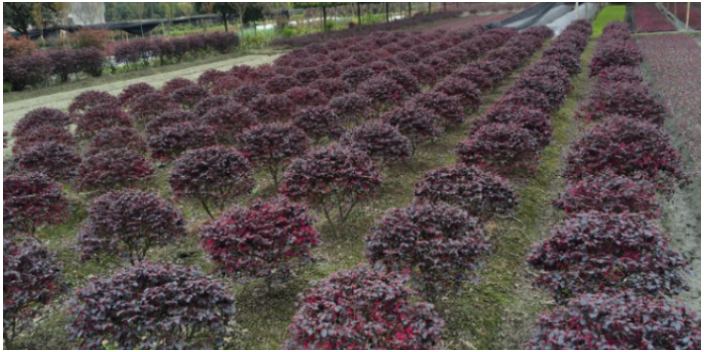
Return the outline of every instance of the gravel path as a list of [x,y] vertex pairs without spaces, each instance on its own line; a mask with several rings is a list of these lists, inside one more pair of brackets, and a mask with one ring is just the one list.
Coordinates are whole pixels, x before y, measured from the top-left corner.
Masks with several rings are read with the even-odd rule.
[[111,83],[44,96],[40,98],[28,99],[3,105],[3,131],[11,131],[15,123],[29,111],[39,107],[55,108],[64,110],[67,109],[74,97],[83,92],[89,90],[93,90],[106,91],[111,94],[116,95],[120,93],[126,86],[136,83],[145,82],[157,87],[176,77],[182,77],[190,79],[195,79],[202,73],[210,69],[227,70],[236,65],[246,65],[255,66],[270,63],[276,59],[280,54],[262,55],[250,55],[203,65],[195,65],[191,67],[162,74],[151,75],[143,77]]

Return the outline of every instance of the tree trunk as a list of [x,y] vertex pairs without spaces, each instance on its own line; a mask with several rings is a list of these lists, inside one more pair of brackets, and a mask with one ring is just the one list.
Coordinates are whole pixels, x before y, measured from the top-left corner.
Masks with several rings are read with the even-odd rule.
[[228,32],[228,28],[227,15],[225,13],[221,13],[221,16],[223,21],[225,32]]
[[327,16],[326,7],[322,7],[322,11],[323,17],[322,26],[323,32],[326,32],[327,30],[326,24],[327,20]]
[[361,29],[362,22],[361,13],[361,5],[358,1],[356,4],[357,8],[358,27],[358,29]]
[[430,1],[428,4],[428,12],[429,14],[432,13],[432,7],[431,9],[432,4]]
[[409,18],[412,17],[412,3],[410,2],[408,2],[408,16]]
[[389,3],[388,2],[384,3],[385,5],[385,11],[386,23],[389,23]]

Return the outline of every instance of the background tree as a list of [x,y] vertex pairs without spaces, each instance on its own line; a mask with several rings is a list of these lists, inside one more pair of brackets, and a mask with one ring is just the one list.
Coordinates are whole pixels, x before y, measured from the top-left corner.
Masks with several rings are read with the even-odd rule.
[[[43,23],[51,22],[54,21],[57,16],[57,3],[14,2],[3,2],[3,23],[14,29],[21,35],[28,35],[29,29],[30,26],[39,27],[36,20],[38,17],[39,19],[43,29]],[[40,16],[35,16],[36,8],[40,9]]]

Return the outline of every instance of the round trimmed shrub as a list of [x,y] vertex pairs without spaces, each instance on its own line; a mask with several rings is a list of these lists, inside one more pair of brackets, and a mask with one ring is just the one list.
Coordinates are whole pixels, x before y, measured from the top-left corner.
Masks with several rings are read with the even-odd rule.
[[494,105],[497,106],[509,105],[514,106],[522,106],[529,109],[533,109],[542,111],[546,113],[552,112],[552,107],[545,94],[531,89],[511,89],[508,94],[504,94]]
[[528,349],[544,350],[548,349],[583,350],[634,350],[643,349],[666,350],[701,350],[701,320],[698,314],[678,303],[671,303],[664,299],[638,296],[632,290],[609,295],[605,294],[585,295],[575,298],[550,313],[541,315],[536,324],[537,328],[527,345]]
[[394,106],[398,104],[406,94],[405,93],[403,88],[390,78],[383,76],[376,76],[361,83],[358,87],[357,92],[362,95],[370,99],[372,104],[376,111],[384,111],[390,106]]
[[593,211],[618,214],[626,212],[639,213],[651,219],[659,219],[661,215],[660,205],[656,197],[657,190],[650,182],[607,173],[598,175],[587,175],[582,180],[569,182],[560,197],[553,203],[555,207],[569,214]]
[[454,71],[453,71],[451,75],[458,78],[470,81],[476,85],[476,87],[482,91],[487,91],[492,88],[494,83],[488,73],[475,65],[466,65]]
[[130,117],[118,106],[101,105],[93,108],[78,117],[76,124],[76,135],[80,138],[91,138],[101,130],[106,128],[117,127],[131,127],[131,122]]
[[406,104],[405,106],[397,108],[388,112],[382,116],[382,120],[387,123],[398,128],[401,133],[408,138],[411,144],[411,155],[415,155],[418,145],[437,138],[442,134],[441,123],[442,118],[432,111],[412,104]]
[[462,104],[459,98],[454,96],[449,96],[443,93],[434,91],[414,95],[413,101],[416,105],[432,111],[434,112],[443,119],[445,125],[456,126],[460,125],[465,122],[466,116]]
[[146,124],[163,113],[167,111],[176,109],[177,107],[171,100],[169,97],[158,93],[150,93],[135,98],[131,103],[128,110],[131,117],[136,121],[142,124]]
[[67,146],[74,147],[79,143],[76,139],[66,127],[60,127],[48,125],[45,125],[34,128],[18,137],[15,140],[11,151],[15,154],[21,153],[35,145],[49,142],[53,142],[66,145]]
[[45,224],[58,225],[64,222],[69,217],[68,203],[64,196],[61,185],[43,173],[8,174],[3,177],[3,225],[13,231],[24,232],[33,234],[36,228]]
[[39,313],[42,307],[46,305],[63,290],[62,277],[61,273],[62,267],[57,261],[53,253],[33,239],[16,236],[11,239],[3,237],[3,331],[4,347],[9,349],[18,348],[14,343],[16,338],[34,324],[34,319]]
[[550,116],[540,110],[528,108],[519,105],[497,104],[487,111],[484,116],[473,123],[470,134],[483,126],[494,123],[514,123],[530,131],[532,135],[541,147],[549,146],[552,136],[552,126]]
[[186,235],[185,223],[181,215],[174,206],[161,199],[156,193],[150,193],[139,190],[125,190],[118,192],[112,191],[95,199],[88,209],[88,218],[81,227],[78,237],[78,246],[83,260],[98,258],[103,255],[118,255],[127,259],[134,263],[143,261],[151,248],[164,246]]
[[341,140],[342,145],[355,149],[361,150],[365,152],[374,159],[380,161],[382,166],[391,163],[410,158],[411,154],[411,149],[409,140],[400,133],[397,128],[389,124],[381,122],[373,122],[364,124],[346,133]]
[[149,137],[147,144],[150,153],[153,158],[166,160],[175,158],[189,150],[201,148],[216,145],[218,141],[214,129],[209,126],[188,122],[177,124],[162,128],[158,134]]
[[118,98],[120,105],[125,106],[129,106],[132,101],[137,98],[144,95],[155,93],[158,91],[152,86],[144,82],[140,82],[128,86],[119,94]]
[[224,106],[233,101],[228,96],[214,95],[210,96],[206,97],[200,101],[191,109],[191,113],[196,117],[200,117],[204,115],[212,109],[215,108]]
[[278,75],[273,77],[266,81],[264,85],[269,94],[282,94],[291,88],[298,87],[303,85],[300,81],[293,77]]
[[350,85],[355,91],[359,85],[364,82],[372,78],[376,75],[372,69],[368,67],[362,66],[356,66],[344,70],[341,75],[340,79]]
[[138,130],[130,127],[114,127],[100,130],[92,139],[85,154],[87,156],[91,156],[103,151],[126,148],[142,155],[146,150],[146,144]]
[[391,79],[397,83],[404,91],[406,95],[413,95],[421,92],[420,84],[416,78],[413,74],[407,70],[402,68],[392,68],[382,74]]
[[326,107],[312,107],[298,112],[293,116],[293,126],[299,128],[316,143],[320,142],[323,138],[327,137],[330,139],[338,139],[344,132],[344,130],[337,115],[330,109]]
[[512,90],[520,90],[524,89],[533,90],[543,94],[546,98],[548,102],[549,108],[548,112],[557,111],[562,105],[567,94],[567,89],[561,82],[546,76],[521,75],[512,86]]
[[218,146],[213,146],[191,151],[178,158],[175,162],[169,178],[169,183],[172,191],[177,199],[193,199],[199,201],[210,217],[214,218],[209,205],[212,204],[223,210],[226,204],[240,196],[250,193],[256,185],[250,163],[237,149]]
[[268,94],[264,95],[259,95],[247,102],[248,106],[252,109],[259,121],[264,122],[286,121],[290,119],[295,107],[295,103],[284,94]]
[[364,119],[366,119],[372,110],[371,99],[365,96],[355,93],[351,93],[332,98],[328,106],[335,114],[347,124],[352,124]]
[[71,116],[75,118],[88,111],[101,106],[106,106],[110,108],[115,108],[120,106],[120,100],[107,92],[90,90],[77,95],[69,106],[68,111]]
[[482,166],[501,174],[511,174],[523,168],[532,173],[535,169],[535,162],[538,156],[539,146],[530,131],[517,124],[492,123],[482,126],[465,141],[458,144],[456,151],[458,162],[467,165],[475,165]]
[[196,86],[197,84],[191,80],[181,77],[177,77],[165,83],[160,90],[161,94],[167,97],[171,95],[175,91],[188,86]]
[[78,167],[81,162],[81,157],[76,153],[74,149],[62,144],[54,142],[45,142],[47,143],[37,144],[30,147],[22,153],[15,155],[14,162],[20,172],[36,172],[43,173],[54,179],[60,180],[64,180],[72,178],[76,176]]
[[172,93],[170,95],[171,100],[178,105],[187,109],[189,109],[196,105],[200,101],[208,96],[208,92],[203,88],[197,85],[190,85],[176,90]]
[[221,284],[202,273],[199,269],[170,265],[142,263],[143,264],[122,269],[109,278],[93,280],[76,292],[76,298],[72,300],[70,311],[72,320],[68,328],[72,339],[85,349],[100,349],[107,345],[123,349],[209,349],[222,347],[229,335],[227,326],[234,317],[235,310],[234,299],[229,291]]
[[583,118],[590,120],[599,120],[610,117],[608,115],[618,115],[656,124],[661,125],[665,122],[666,111],[663,105],[659,102],[657,97],[648,87],[641,83],[616,82],[607,84],[601,84],[598,88],[593,90],[588,99],[579,107],[579,115]]
[[680,160],[668,137],[658,126],[632,119],[614,116],[588,130],[573,146],[573,151],[567,155],[567,167],[564,175],[571,179],[579,179],[587,175],[594,175],[610,171],[615,174],[631,177],[638,177],[656,184],[659,191],[666,193],[672,192],[675,184],[679,182],[685,182],[687,177],[680,168]]
[[15,125],[12,132],[12,137],[20,137],[28,133],[37,128],[49,126],[52,127],[57,127],[66,128],[71,122],[69,116],[63,112],[57,109],[43,108],[38,108],[30,111],[21,118]]
[[679,253],[669,248],[667,236],[663,234],[656,223],[639,214],[628,213],[615,214],[590,211],[592,212],[575,214],[553,229],[550,237],[536,245],[528,257],[528,263],[541,272],[534,282],[537,287],[547,290],[559,301],[584,293],[614,293],[632,288],[641,294],[657,295],[662,294],[674,296],[687,288],[684,273],[687,263]]
[[326,95],[330,99],[350,93],[352,89],[350,85],[338,78],[327,78],[315,80],[307,86],[319,91]]
[[247,85],[239,88],[235,90],[232,94],[232,98],[237,102],[245,105],[249,104],[256,98],[263,95],[267,95],[267,92],[265,88],[258,86],[251,85]]
[[375,166],[373,161],[365,152],[336,145],[312,149],[303,157],[292,161],[284,175],[284,183],[280,192],[294,200],[302,200],[321,209],[325,214],[329,222],[334,225],[331,217],[333,209],[337,211],[336,221],[343,224],[349,217],[357,203],[374,195],[381,185],[382,175]]
[[138,182],[141,183],[153,175],[154,170],[150,163],[141,155],[132,150],[125,148],[119,148],[117,149],[110,149],[88,156],[81,164],[79,170],[78,187],[83,190],[94,189],[98,189],[105,190],[131,186]]
[[310,262],[311,248],[316,247],[320,242],[318,233],[314,226],[314,220],[308,215],[305,205],[290,202],[284,197],[278,197],[272,201],[266,203],[260,199],[256,200],[251,207],[242,207],[236,206],[222,214],[219,218],[200,228],[200,239],[203,247],[210,259],[217,263],[222,272],[236,279],[263,277],[269,286],[288,280],[295,269]]
[[481,93],[475,84],[471,81],[457,77],[449,76],[435,86],[434,90],[445,94],[449,96],[457,96],[464,107],[469,111],[476,111],[481,104]]
[[641,72],[640,67],[618,66],[614,66],[616,67],[611,67],[604,70],[598,75],[598,82],[601,84],[618,83],[626,83],[639,84],[643,82],[643,77]]
[[410,272],[414,285],[423,293],[426,298],[432,301],[440,294],[457,289],[468,279],[469,272],[479,267],[480,263],[479,257],[489,252],[489,244],[477,219],[471,217],[458,207],[445,204],[435,204],[428,202],[415,202],[406,208],[389,210],[374,226],[370,234],[366,239],[366,256],[372,265],[382,265],[387,271]]
[[236,142],[236,137],[245,130],[257,123],[257,118],[254,112],[245,106],[235,102],[230,102],[222,106],[212,108],[198,119],[205,125],[209,127],[216,133],[219,142],[231,144]]
[[178,124],[188,122],[194,120],[194,117],[193,113],[180,110],[171,110],[163,113],[153,120],[149,122],[145,126],[145,131],[148,136],[157,135],[162,129]]
[[242,152],[256,168],[261,168],[267,170],[272,177],[275,185],[278,189],[279,179],[279,175],[283,173],[291,158],[303,155],[308,147],[307,135],[300,129],[289,124],[277,123],[267,124],[256,125],[244,131],[239,137],[240,148]]
[[288,329],[291,336],[283,347],[287,349],[390,349],[399,350],[422,349],[433,349],[439,345],[444,322],[430,304],[413,300],[415,292],[404,286],[406,278],[396,273],[382,273],[361,267],[355,269],[335,273],[316,283],[315,287],[299,296],[299,309]]
[[425,199],[435,203],[444,202],[458,206],[473,216],[477,216],[481,218],[487,218],[497,214],[508,214],[517,204],[517,195],[507,181],[500,177],[475,166],[452,166],[431,171],[425,174],[424,178],[416,184],[415,194],[416,198]]
[[297,107],[302,108],[313,106],[323,106],[327,104],[329,100],[327,96],[320,91],[306,87],[295,87],[288,90],[284,93]]

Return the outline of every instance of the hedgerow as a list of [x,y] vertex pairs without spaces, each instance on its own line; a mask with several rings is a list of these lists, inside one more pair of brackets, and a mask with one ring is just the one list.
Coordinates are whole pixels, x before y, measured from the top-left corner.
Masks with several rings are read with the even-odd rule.
[[247,157],[254,167],[266,170],[271,175],[275,185],[278,189],[279,179],[279,175],[283,173],[291,158],[299,156],[304,154],[309,145],[305,132],[299,128],[289,124],[277,123],[256,125],[244,131],[238,138],[242,153]]
[[68,217],[68,203],[62,190],[62,186],[45,174],[41,173],[6,174],[3,178],[3,224],[12,231],[25,232],[31,234],[35,233],[36,228],[45,224],[58,225],[64,222]]

